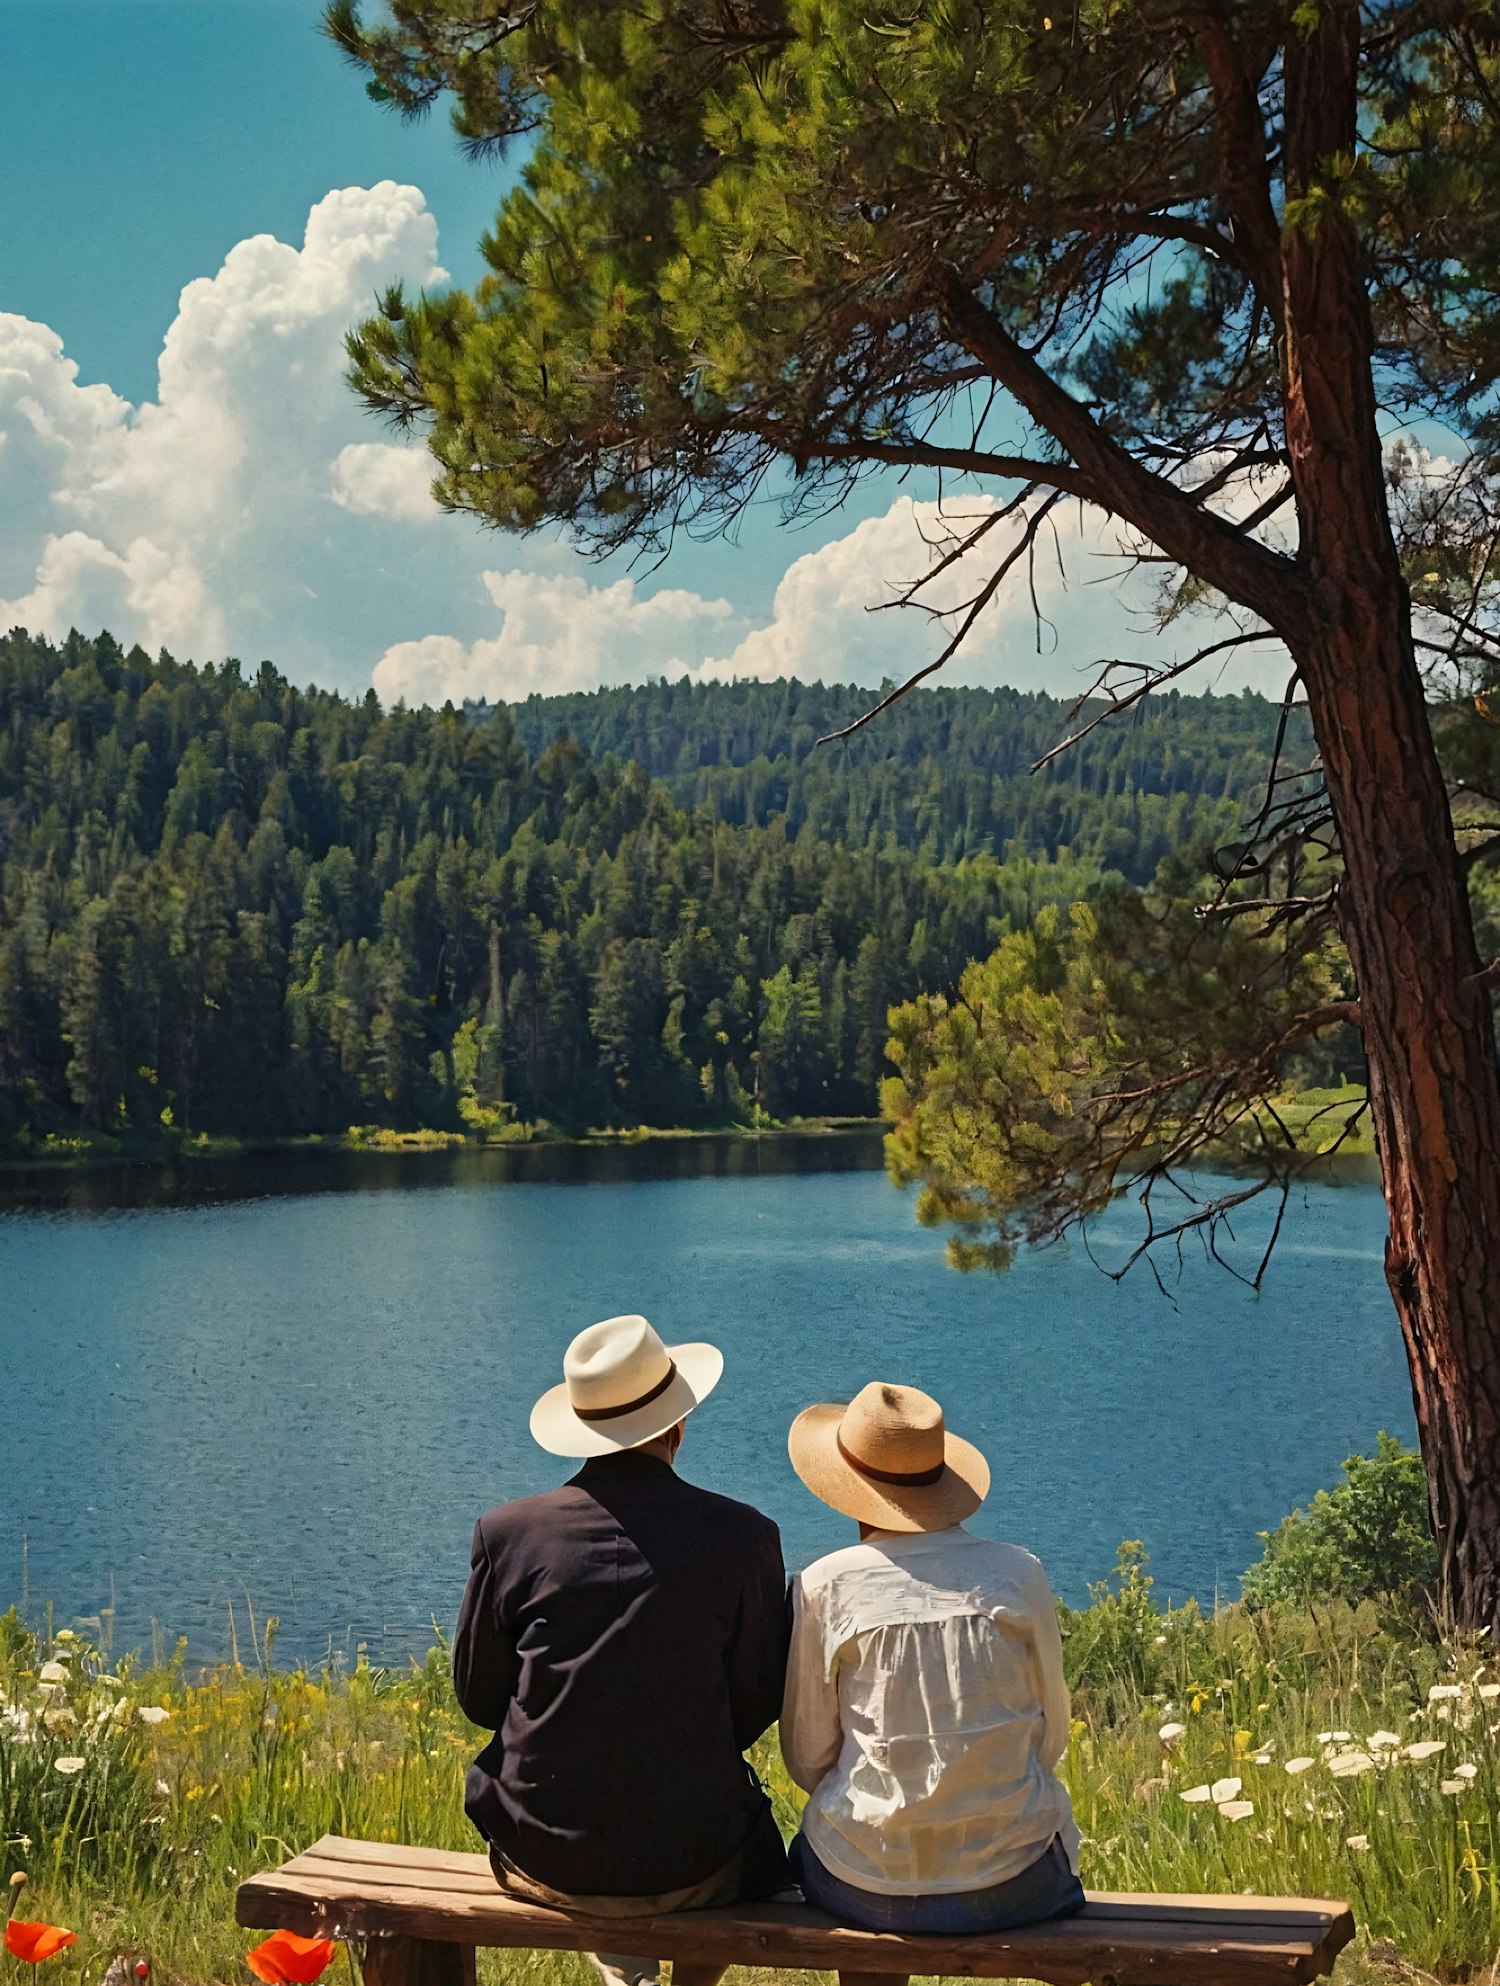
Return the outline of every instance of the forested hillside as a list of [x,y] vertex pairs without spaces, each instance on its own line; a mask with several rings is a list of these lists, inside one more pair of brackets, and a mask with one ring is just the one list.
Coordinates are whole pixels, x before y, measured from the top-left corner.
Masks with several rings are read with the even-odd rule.
[[[405,711],[291,686],[271,665],[198,667],[74,635],[60,647],[16,632],[0,641],[0,1139],[28,1144],[71,1132],[293,1134],[371,1123],[494,1130],[515,1119],[564,1125],[708,1123],[873,1109],[890,1002],[953,983],[964,964],[1045,903],[1088,895],[1110,867],[1141,874],[1141,823],[1154,805],[1152,834],[1225,827],[1264,760],[1273,714],[1257,701],[1166,707],[1073,767],[1027,783],[1023,767],[1055,733],[1059,707],[1001,692],[916,697],[868,740],[809,756],[810,736],[859,694],[773,684],[613,693],[481,713]],[[1233,725],[1239,757],[1226,760],[1220,734]]]
[[[570,735],[591,753],[634,758],[686,807],[709,803],[723,821],[762,823],[783,813],[790,832],[859,845],[901,846],[943,863],[1017,843],[1028,853],[1055,855],[1063,848],[1144,885],[1166,853],[1229,830],[1244,794],[1263,781],[1279,712],[1262,698],[1165,695],[1094,731],[1035,778],[1030,767],[1078,725],[1067,701],[1013,690],[936,689],[906,698],[849,740],[819,747],[816,741],[869,708],[870,691],[789,681],[696,684],[686,681],[529,700],[511,708],[518,736],[534,754],[559,735]],[[1286,763],[1306,764],[1312,749],[1299,711]]]

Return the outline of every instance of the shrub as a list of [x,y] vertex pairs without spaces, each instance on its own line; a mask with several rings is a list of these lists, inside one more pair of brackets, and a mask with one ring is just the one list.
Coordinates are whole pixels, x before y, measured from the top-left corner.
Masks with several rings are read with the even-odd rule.
[[1412,1615],[1426,1612],[1437,1583],[1437,1555],[1428,1512],[1427,1484],[1420,1456],[1387,1432],[1379,1432],[1375,1456],[1352,1455],[1342,1464],[1346,1481],[1332,1490],[1318,1490],[1308,1507],[1296,1509],[1271,1532],[1259,1534],[1266,1543],[1262,1557],[1243,1577],[1243,1598],[1254,1606],[1325,1598],[1352,1602],[1383,1595]]

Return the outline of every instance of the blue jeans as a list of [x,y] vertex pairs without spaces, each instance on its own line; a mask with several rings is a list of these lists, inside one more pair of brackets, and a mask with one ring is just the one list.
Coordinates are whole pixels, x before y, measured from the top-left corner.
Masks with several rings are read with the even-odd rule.
[[962,1935],[1004,1930],[1081,1910],[1086,1895],[1057,1837],[1034,1863],[1007,1881],[979,1890],[921,1895],[890,1894],[865,1890],[842,1881],[823,1867],[800,1832],[789,1845],[790,1870],[808,1902],[837,1919],[866,1929],[923,1935]]

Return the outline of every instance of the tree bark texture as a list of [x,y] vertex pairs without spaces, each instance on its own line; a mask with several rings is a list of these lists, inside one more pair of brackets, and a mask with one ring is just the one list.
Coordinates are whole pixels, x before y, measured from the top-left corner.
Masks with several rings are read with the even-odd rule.
[[1286,50],[1288,202],[1321,193],[1312,219],[1291,215],[1283,229],[1287,433],[1299,516],[1299,563],[1308,586],[1288,638],[1305,687],[1345,866],[1338,897],[1340,926],[1356,976],[1389,1225],[1385,1268],[1406,1343],[1446,1600],[1460,1626],[1500,1625],[1500,1088],[1489,994],[1472,980],[1480,965],[1412,636],[1411,610],[1390,527],[1378,431],[1371,328],[1357,236],[1337,201],[1326,196],[1334,160],[1353,153],[1359,8],[1348,1],[1323,8],[1318,29]]

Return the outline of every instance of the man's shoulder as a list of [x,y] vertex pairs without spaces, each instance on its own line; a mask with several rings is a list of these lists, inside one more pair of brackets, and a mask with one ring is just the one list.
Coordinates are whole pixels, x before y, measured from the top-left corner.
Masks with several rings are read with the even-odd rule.
[[797,1575],[797,1582],[805,1596],[811,1597],[835,1587],[843,1577],[886,1563],[877,1549],[862,1540],[828,1554],[812,1562]]
[[780,1551],[780,1529],[771,1518],[752,1505],[692,1483],[681,1477],[675,1477],[677,1492],[688,1498],[705,1522],[750,1542]]
[[501,1503],[484,1512],[477,1521],[476,1532],[492,1549],[536,1533],[555,1532],[560,1517],[579,1500],[574,1484],[564,1483],[558,1487]]

